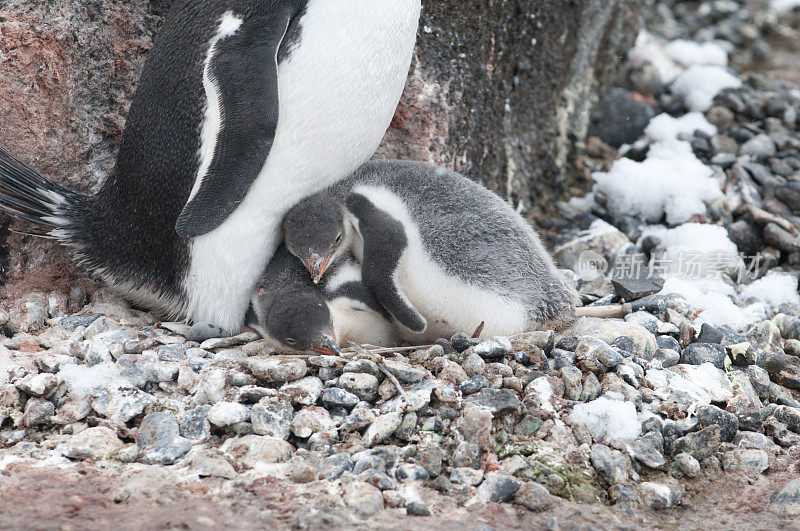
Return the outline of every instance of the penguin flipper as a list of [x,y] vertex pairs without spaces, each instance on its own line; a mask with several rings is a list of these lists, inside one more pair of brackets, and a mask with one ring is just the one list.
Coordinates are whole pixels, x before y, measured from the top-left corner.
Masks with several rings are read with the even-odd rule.
[[427,322],[408,299],[398,284],[395,273],[401,258],[408,245],[404,225],[377,207],[364,195],[354,192],[346,200],[347,209],[359,220],[359,228],[364,244],[362,263],[362,281],[373,293],[375,297],[392,317],[405,327],[416,333],[423,333],[427,327]]
[[280,9],[269,8],[244,20],[233,18],[233,24],[239,23],[238,29],[229,30],[210,45],[205,66],[204,84],[209,102],[209,112],[213,112],[211,102],[217,103],[218,116],[207,116],[204,127],[216,128],[216,138],[211,141],[213,149],[204,154],[211,162],[203,161],[205,146],[201,146],[201,162],[194,188],[176,223],[177,234],[187,238],[197,237],[212,231],[222,224],[242,201],[266,162],[273,144],[279,116],[277,54],[294,14],[288,6]]

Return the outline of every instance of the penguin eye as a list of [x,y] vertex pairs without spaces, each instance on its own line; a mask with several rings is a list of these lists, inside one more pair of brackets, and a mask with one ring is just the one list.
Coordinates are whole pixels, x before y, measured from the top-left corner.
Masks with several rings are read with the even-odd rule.
[[335,241],[337,244],[341,242],[342,238],[342,233],[339,233],[336,238]]
[[287,338],[286,337],[285,342],[290,345],[294,345],[298,342],[295,339],[291,338]]

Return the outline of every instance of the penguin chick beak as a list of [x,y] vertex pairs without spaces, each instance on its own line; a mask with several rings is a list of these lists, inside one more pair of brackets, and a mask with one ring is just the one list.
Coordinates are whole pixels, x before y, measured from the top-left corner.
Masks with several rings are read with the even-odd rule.
[[328,267],[333,254],[332,253],[323,258],[318,256],[312,257],[313,262],[309,268],[314,284],[319,284],[320,281]]
[[339,346],[334,333],[334,335],[324,335],[321,342],[319,346],[312,348],[312,350],[328,355],[332,355],[341,356],[342,352]]

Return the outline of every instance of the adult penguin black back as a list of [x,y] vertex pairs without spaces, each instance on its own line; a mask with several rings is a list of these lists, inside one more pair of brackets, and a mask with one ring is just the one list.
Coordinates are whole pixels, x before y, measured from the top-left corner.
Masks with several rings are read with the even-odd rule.
[[116,167],[95,197],[84,196],[55,185],[5,151],[0,152],[0,210],[43,227],[46,233],[72,248],[79,262],[138,303],[169,316],[215,323],[233,332],[241,328],[252,290],[279,242],[280,219],[297,201],[345,177],[373,154],[389,124],[403,88],[411,58],[421,6],[419,0],[178,0],[169,13],[148,57],[129,113]]

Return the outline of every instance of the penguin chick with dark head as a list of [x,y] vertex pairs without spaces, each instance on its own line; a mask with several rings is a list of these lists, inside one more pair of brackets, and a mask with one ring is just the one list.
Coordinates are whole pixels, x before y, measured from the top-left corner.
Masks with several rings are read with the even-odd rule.
[[396,161],[375,161],[365,165],[344,181],[299,203],[284,217],[283,228],[287,249],[303,262],[316,282],[335,262],[350,253],[361,263],[363,282],[400,325],[405,339],[415,341],[446,337],[456,332],[474,330],[484,322],[483,336],[510,335],[538,328],[562,328],[573,321],[577,295],[561,277],[535,231],[511,206],[494,193],[458,174],[424,163]]
[[329,271],[321,285],[315,285],[298,261],[288,251],[285,246],[280,246],[262,275],[257,293],[252,298],[248,324],[266,337],[278,342],[284,347],[293,351],[313,350],[329,354],[339,352],[338,341],[348,340],[361,344],[388,346],[395,345],[398,339],[388,315],[360,280],[360,269],[354,261],[342,258]]
[[294,351],[314,350],[329,354],[340,353],[330,310],[321,290],[311,282],[304,270],[282,245],[278,249],[261,277],[256,294],[252,297],[250,311],[248,315],[248,325],[257,330],[265,337],[269,338]]

